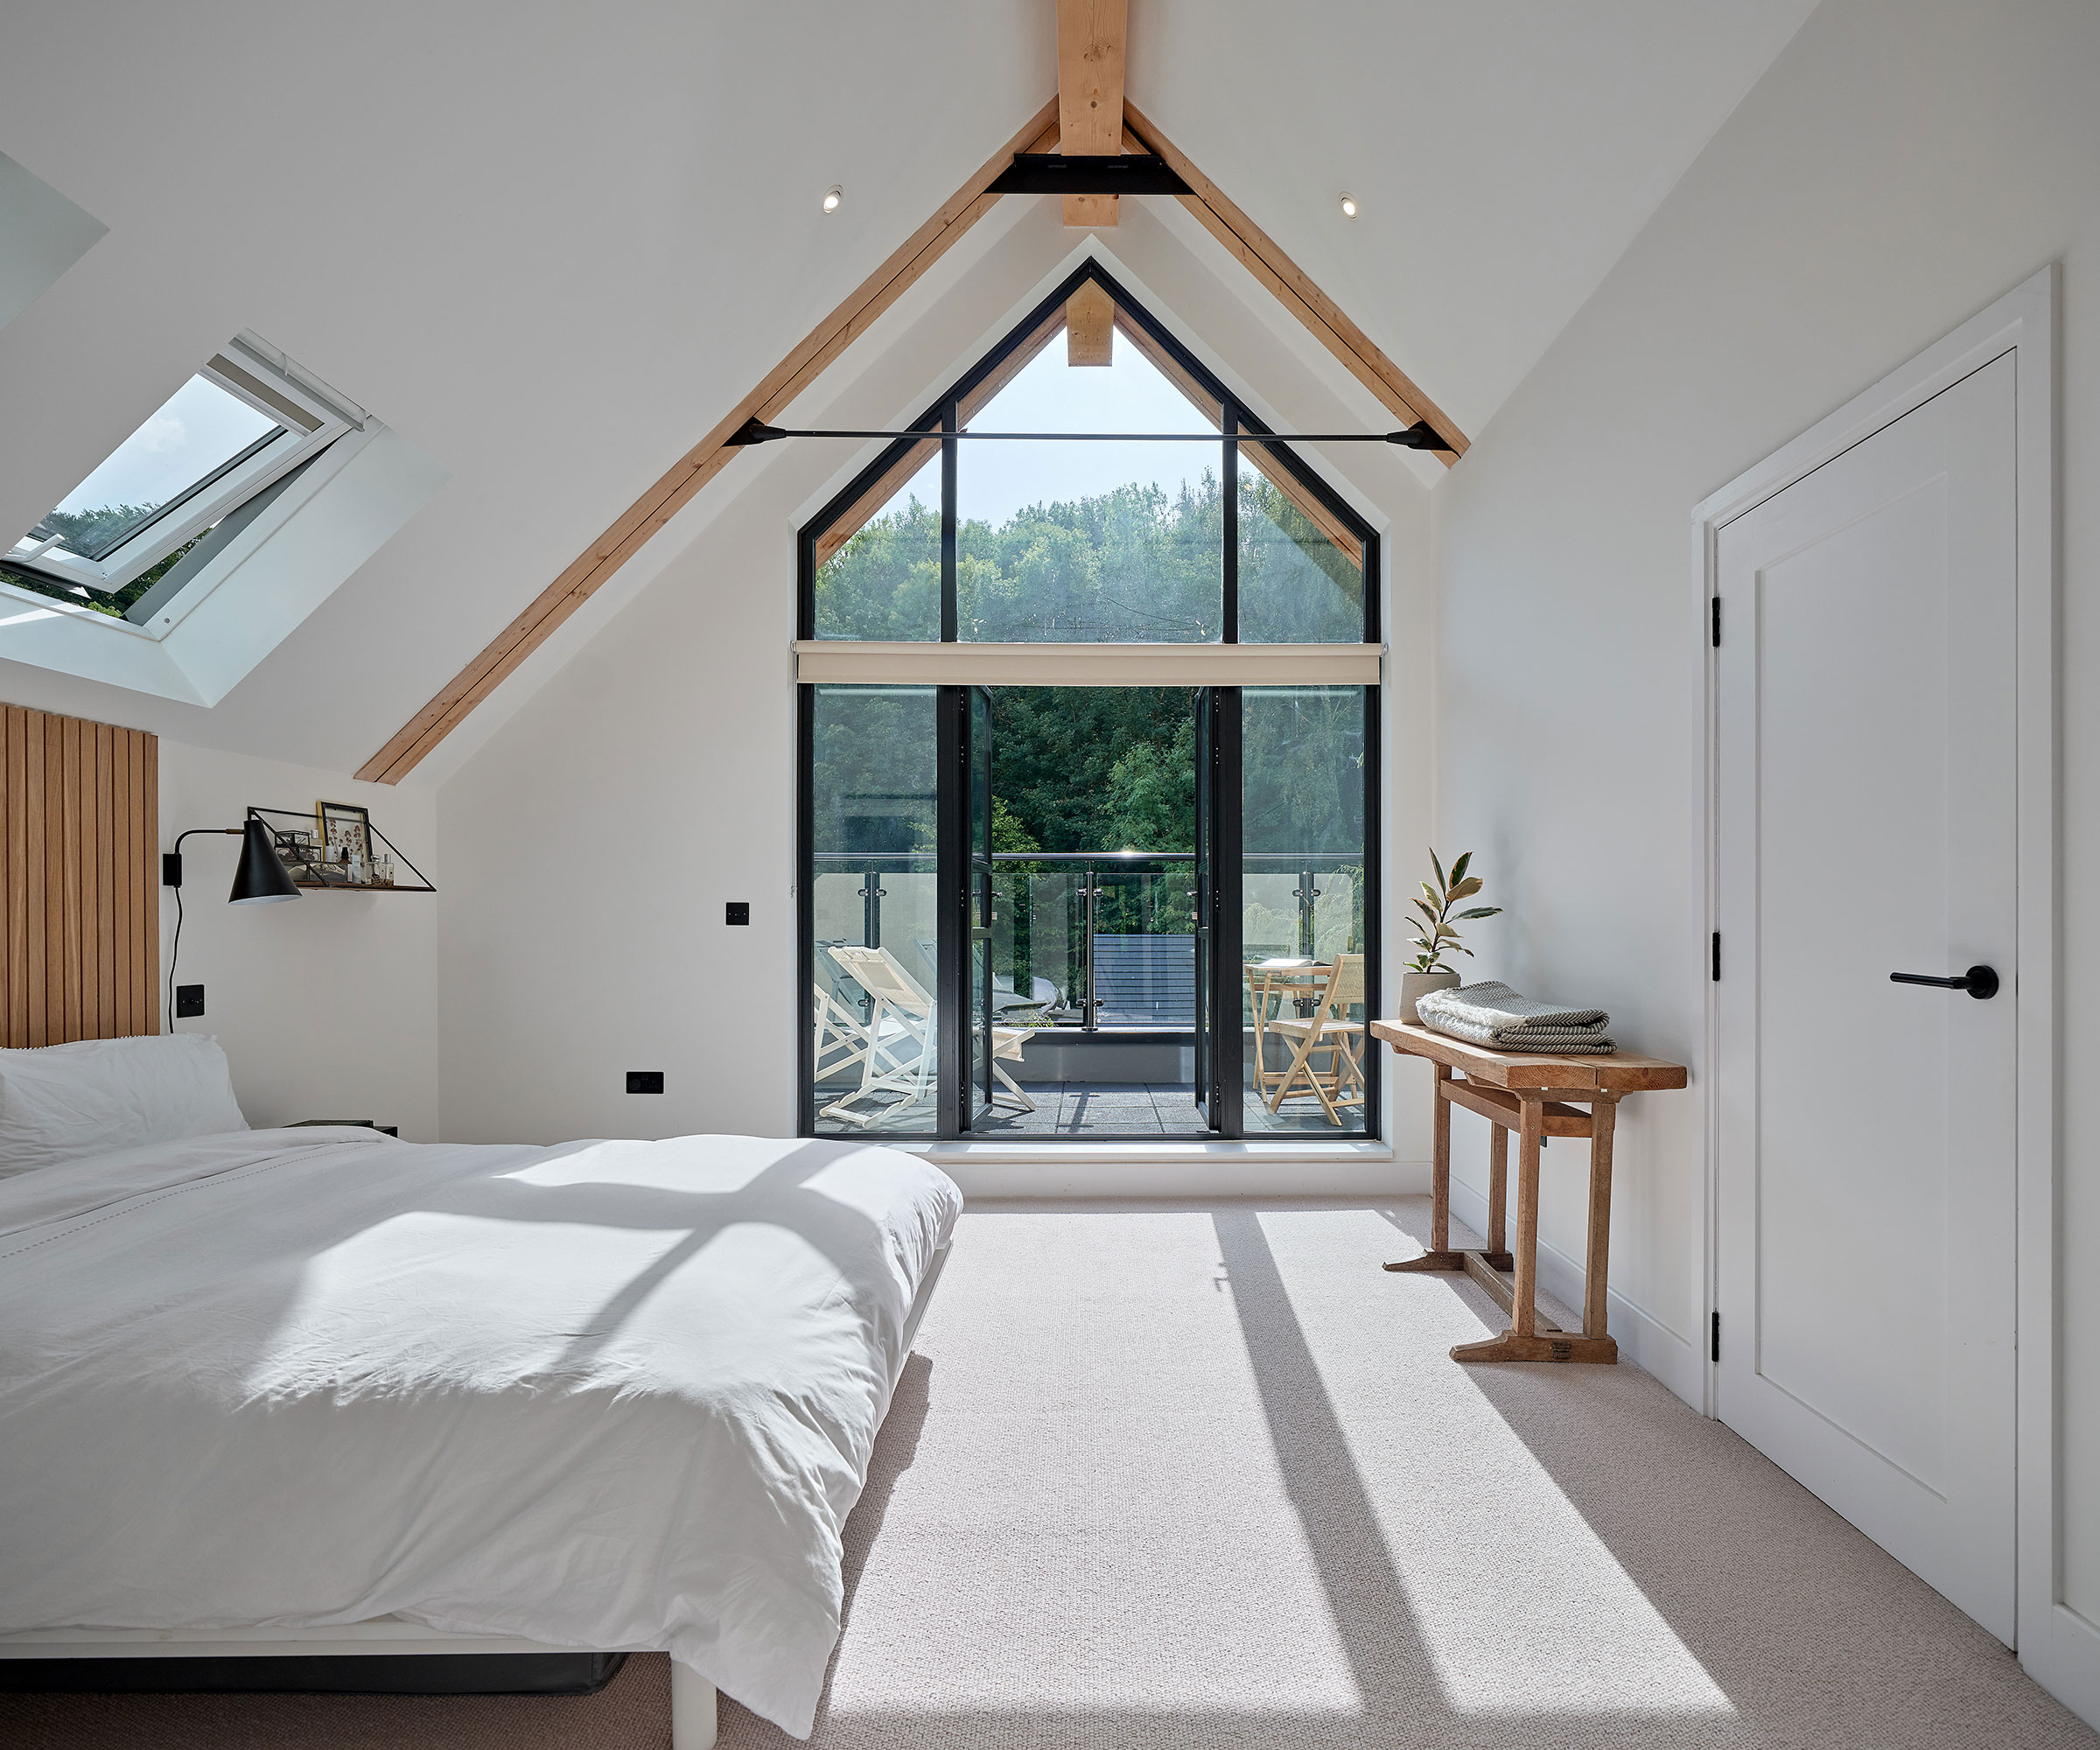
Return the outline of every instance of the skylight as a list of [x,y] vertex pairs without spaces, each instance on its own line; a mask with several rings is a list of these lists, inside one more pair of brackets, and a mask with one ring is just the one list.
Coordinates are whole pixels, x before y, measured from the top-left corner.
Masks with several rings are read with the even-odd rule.
[[285,435],[284,428],[200,374],[190,380],[30,532],[33,538],[56,537],[72,553],[97,561],[166,510],[199,492],[241,462]]
[[[212,531],[236,527],[232,513],[252,506],[341,435],[364,424],[362,411],[310,382],[263,344],[242,336],[214,356],[0,558],[0,582],[143,624],[149,610],[165,610],[170,591],[199,572]],[[157,625],[174,623],[164,611]]]

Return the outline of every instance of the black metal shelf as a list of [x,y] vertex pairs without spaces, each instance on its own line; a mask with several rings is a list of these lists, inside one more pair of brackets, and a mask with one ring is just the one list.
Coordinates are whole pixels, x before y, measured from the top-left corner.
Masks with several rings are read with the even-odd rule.
[[310,812],[248,807],[247,816],[262,821],[270,830],[277,852],[300,891],[339,891],[369,893],[437,892],[411,861],[376,827],[367,821],[365,828],[376,846],[383,846],[391,859],[415,878],[387,884],[337,878],[327,865],[309,858],[306,849],[312,841],[303,841],[277,822],[298,821],[304,830],[315,827],[315,816]]

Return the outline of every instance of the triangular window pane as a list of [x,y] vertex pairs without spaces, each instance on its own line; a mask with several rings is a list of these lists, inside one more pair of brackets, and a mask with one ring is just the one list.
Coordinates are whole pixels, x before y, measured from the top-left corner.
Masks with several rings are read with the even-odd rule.
[[942,463],[937,440],[912,446],[816,540],[815,635],[821,639],[932,641],[941,637]]

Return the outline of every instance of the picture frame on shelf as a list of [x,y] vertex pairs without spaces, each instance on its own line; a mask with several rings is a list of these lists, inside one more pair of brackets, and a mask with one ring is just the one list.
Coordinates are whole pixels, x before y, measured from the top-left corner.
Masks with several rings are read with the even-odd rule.
[[331,884],[360,886],[379,885],[374,878],[372,836],[368,810],[355,804],[316,801],[315,814],[325,879]]

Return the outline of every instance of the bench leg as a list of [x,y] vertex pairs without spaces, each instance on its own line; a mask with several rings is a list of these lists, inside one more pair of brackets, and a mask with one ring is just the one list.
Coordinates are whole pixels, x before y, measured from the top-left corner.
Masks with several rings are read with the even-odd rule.
[[1613,1146],[1616,1100],[1600,1096],[1592,1107],[1592,1141],[1583,1330],[1586,1336],[1596,1340],[1607,1335],[1607,1305],[1609,1225],[1613,1165]]
[[1538,1186],[1544,1116],[1543,1102],[1536,1097],[1522,1099],[1518,1157],[1516,1228],[1514,1258],[1515,1274],[1511,1334],[1522,1338],[1536,1335],[1536,1288]]
[[1488,1196],[1489,1215],[1488,1254],[1490,1261],[1497,1270],[1512,1270],[1515,1262],[1508,1255],[1506,1228],[1507,1175],[1508,1130],[1500,1124],[1491,1124]]
[[1615,1362],[1615,1343],[1607,1336],[1539,1331],[1536,1302],[1539,1165],[1544,1119],[1542,1099],[1522,1098],[1521,1110],[1511,1314],[1512,1326],[1499,1337],[1452,1348],[1452,1359],[1463,1362]]
[[1455,1271],[1464,1269],[1464,1254],[1450,1250],[1449,1220],[1450,1166],[1450,1102],[1444,1097],[1441,1084],[1452,1077],[1450,1067],[1435,1062],[1432,1091],[1432,1221],[1430,1249],[1419,1256],[1383,1264],[1388,1271]]

